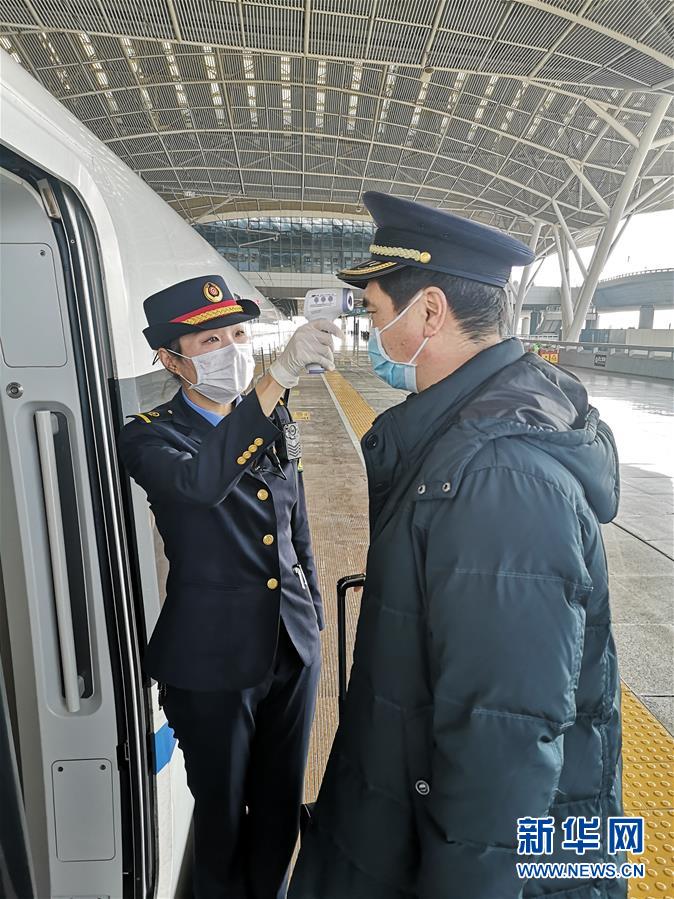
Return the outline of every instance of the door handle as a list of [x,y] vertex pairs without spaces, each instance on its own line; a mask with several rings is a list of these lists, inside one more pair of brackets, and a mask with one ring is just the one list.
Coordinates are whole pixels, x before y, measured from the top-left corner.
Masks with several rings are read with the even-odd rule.
[[69,712],[76,713],[80,711],[80,684],[78,675],[69,584],[57,468],[52,413],[46,410],[35,411],[35,417],[50,553],[54,594],[58,628],[58,636],[66,705]]

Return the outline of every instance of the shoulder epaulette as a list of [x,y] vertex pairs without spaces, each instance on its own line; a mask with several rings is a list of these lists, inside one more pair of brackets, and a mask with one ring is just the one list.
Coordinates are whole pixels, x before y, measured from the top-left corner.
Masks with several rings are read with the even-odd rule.
[[131,415],[127,416],[127,418],[133,418],[144,422],[150,424],[160,419],[166,419],[173,415],[172,409],[156,409],[151,411],[135,413]]

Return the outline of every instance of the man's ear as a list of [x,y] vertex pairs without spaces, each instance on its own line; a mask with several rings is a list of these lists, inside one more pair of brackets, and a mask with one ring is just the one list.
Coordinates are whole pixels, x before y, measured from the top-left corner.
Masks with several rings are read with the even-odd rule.
[[425,316],[424,337],[431,337],[436,335],[442,328],[445,322],[447,316],[448,308],[447,300],[444,292],[438,287],[431,286],[426,289],[424,296],[425,308]]

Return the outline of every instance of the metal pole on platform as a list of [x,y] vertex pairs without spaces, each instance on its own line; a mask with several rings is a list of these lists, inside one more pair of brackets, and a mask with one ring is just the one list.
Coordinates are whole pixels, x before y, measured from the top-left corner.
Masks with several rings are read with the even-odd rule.
[[561,280],[561,289],[560,293],[561,297],[562,323],[562,338],[564,340],[573,318],[573,310],[568,260],[568,250],[565,245],[565,237],[555,227],[554,235],[557,251]]
[[[520,283],[515,301],[512,322],[512,334],[516,336],[519,329],[519,321],[531,274],[534,263],[533,262],[529,265],[524,267],[522,274]],[[531,250],[535,253],[543,224],[542,220],[537,220],[534,225],[529,244]]]
[[587,278],[587,269],[584,263],[574,240],[558,205],[554,199],[552,202],[553,207],[566,239],[566,245],[570,247],[575,257],[584,279]]
[[671,102],[671,95],[666,95],[659,98],[642,134],[614,202],[606,225],[596,245],[588,271],[588,275],[582,286],[567,339],[571,342],[577,342],[604,266],[607,260],[616,233],[644,162]]
[[607,257],[607,262],[611,256],[614,250],[617,246],[624,232],[632,218],[632,214],[626,216],[621,227],[612,243]]

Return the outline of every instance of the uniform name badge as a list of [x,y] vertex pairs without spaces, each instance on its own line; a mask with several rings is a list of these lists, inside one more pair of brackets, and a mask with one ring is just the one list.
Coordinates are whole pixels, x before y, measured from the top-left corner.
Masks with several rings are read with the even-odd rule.
[[285,446],[286,457],[289,461],[299,459],[302,454],[300,431],[299,425],[295,421],[287,423],[283,427],[283,438]]

